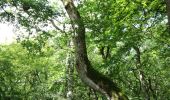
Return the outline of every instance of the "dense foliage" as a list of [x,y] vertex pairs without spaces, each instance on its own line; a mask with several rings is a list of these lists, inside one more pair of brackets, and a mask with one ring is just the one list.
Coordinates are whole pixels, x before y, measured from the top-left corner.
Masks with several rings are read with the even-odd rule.
[[[169,66],[170,62],[170,35],[167,26],[167,19],[166,6],[164,0],[79,0],[73,0],[77,6],[77,8],[85,25],[86,31],[86,36],[87,52],[90,60],[95,69],[104,74],[110,79],[114,81],[131,100],[169,100],[170,90],[170,70]],[[68,98],[72,100],[107,100],[104,96],[83,84],[79,78],[74,66],[75,66],[74,59],[74,47],[72,44],[72,37],[75,31],[72,28],[72,21],[70,21],[62,5],[61,1],[53,0],[0,0],[0,17],[2,18],[1,22],[9,21],[17,27],[19,33],[21,29],[25,31],[18,34],[20,34],[17,42],[9,45],[0,45],[0,100],[7,100],[9,99],[14,100],[26,99],[31,100],[60,100]]]

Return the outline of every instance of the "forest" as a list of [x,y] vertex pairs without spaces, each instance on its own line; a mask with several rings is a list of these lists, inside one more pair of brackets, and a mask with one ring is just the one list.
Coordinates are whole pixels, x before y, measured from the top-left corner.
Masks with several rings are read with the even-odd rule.
[[[14,31],[16,38],[12,43],[6,44],[0,44],[0,100],[170,100],[170,0],[0,0],[0,23],[9,23],[15,28]],[[0,36],[5,33],[0,30]]]

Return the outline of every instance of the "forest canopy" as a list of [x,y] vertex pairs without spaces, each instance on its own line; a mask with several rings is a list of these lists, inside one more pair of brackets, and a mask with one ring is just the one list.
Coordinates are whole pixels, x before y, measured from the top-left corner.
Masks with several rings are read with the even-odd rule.
[[[0,44],[0,100],[82,100],[169,100],[170,90],[170,39],[170,0],[0,0],[0,13],[1,23],[9,23],[15,27],[15,32],[17,35],[16,41],[10,44]],[[0,35],[5,33],[1,31]]]

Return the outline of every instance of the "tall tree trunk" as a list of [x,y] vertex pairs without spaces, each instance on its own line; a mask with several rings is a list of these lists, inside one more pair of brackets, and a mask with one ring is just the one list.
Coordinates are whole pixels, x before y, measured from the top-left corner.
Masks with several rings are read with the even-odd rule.
[[166,2],[166,7],[168,19],[168,30],[170,33],[170,0],[165,0]]
[[151,78],[149,77],[150,78],[145,77],[144,73],[141,69],[142,65],[141,60],[141,53],[139,47],[134,46],[134,48],[136,52],[136,70],[137,68],[139,78],[138,78],[140,82],[141,87],[146,99],[146,100],[150,100],[151,98],[150,92],[151,92],[154,99],[155,100],[157,100],[157,97],[155,93],[154,89],[152,89],[152,87]]
[[[67,54],[66,65],[66,79],[67,83],[66,81],[67,88],[67,92],[66,90],[67,94],[67,100],[73,100],[73,87],[74,81],[73,83],[74,79],[73,81],[74,66],[74,58],[72,54],[72,52],[68,52]],[[69,48],[73,48],[72,44],[70,43],[73,41],[68,41],[68,46]]]
[[74,5],[73,1],[71,0],[60,0],[62,1],[69,16],[72,22],[72,25],[75,31],[74,41],[75,51],[76,65],[76,69],[82,81],[90,87],[106,96],[108,99],[109,100],[127,100],[128,98],[124,95],[123,94],[120,89],[119,89],[115,83],[114,83],[108,78],[101,74],[92,67],[90,61],[88,60],[86,47],[85,36],[85,29],[83,21],[81,19],[80,15],[78,11]]
[[141,69],[141,65],[142,67],[141,62],[141,53],[139,47],[134,46],[134,50],[136,51],[136,66],[137,72],[139,79],[141,88],[146,100],[150,100],[150,96],[148,88],[146,79],[145,78],[144,73]]

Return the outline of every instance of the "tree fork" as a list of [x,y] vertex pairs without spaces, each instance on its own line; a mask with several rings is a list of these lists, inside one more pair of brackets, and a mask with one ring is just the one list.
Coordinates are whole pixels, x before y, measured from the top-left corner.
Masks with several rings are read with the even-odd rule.
[[82,22],[81,17],[72,0],[60,0],[62,1],[66,11],[67,11],[68,14],[71,21],[72,21],[72,25],[75,31],[74,42],[75,49],[76,65],[76,69],[82,81],[90,87],[106,96],[108,100],[128,100],[127,96],[123,95],[123,94],[120,89],[119,89],[115,83],[114,83],[108,78],[101,74],[92,67],[90,61],[88,60],[86,47],[85,36],[85,29],[83,21]]

